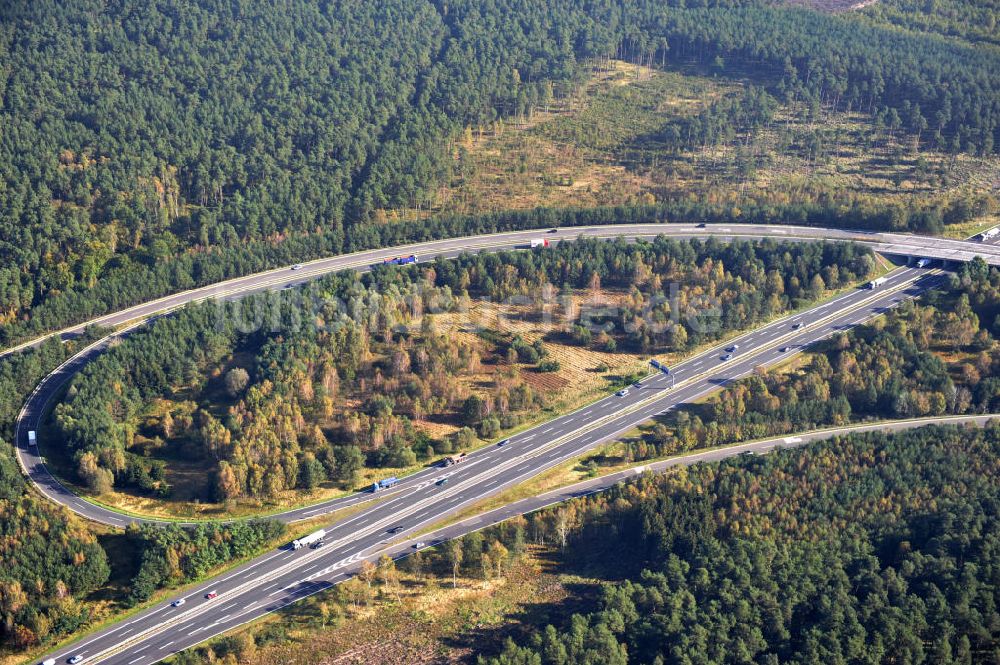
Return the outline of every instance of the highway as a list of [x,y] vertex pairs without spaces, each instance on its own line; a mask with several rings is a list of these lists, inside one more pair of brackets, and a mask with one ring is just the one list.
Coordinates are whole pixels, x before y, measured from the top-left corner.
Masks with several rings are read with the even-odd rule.
[[[398,493],[373,501],[353,515],[329,526],[324,548],[272,551],[192,590],[181,608],[163,602],[52,656],[61,661],[79,653],[86,663],[113,663],[147,665],[322,590],[347,578],[365,560],[389,552],[399,555],[406,550],[408,537],[437,523],[469,505],[493,495],[614,438],[640,424],[683,403],[694,401],[757,368],[777,363],[818,340],[855,325],[925,291],[944,278],[938,271],[905,267],[891,273],[881,289],[854,289],[809,311],[785,317],[678,364],[668,375],[659,371],[622,396],[611,396],[511,437],[509,445],[483,448],[457,466],[429,469]],[[739,447],[701,453],[705,461],[743,452]],[[205,597],[210,590],[219,593],[213,600]],[[684,457],[679,460],[697,461],[698,457]]]
[[[422,242],[392,248],[369,250],[320,259],[303,264],[299,271],[291,271],[286,267],[254,274],[167,296],[95,318],[53,333],[65,339],[80,335],[88,325],[114,327],[179,308],[189,303],[213,298],[228,297],[303,283],[319,276],[345,269],[361,269],[395,256],[415,254],[424,259],[440,256],[453,256],[463,251],[500,250],[526,246],[532,238],[545,237],[555,241],[561,238],[592,237],[653,237],[660,234],[680,238],[720,237],[724,238],[853,241],[885,254],[910,257],[926,257],[947,262],[966,262],[978,255],[991,265],[1000,265],[1000,243],[950,239],[902,234],[786,225],[734,224],[649,223],[593,226],[561,227],[556,234],[548,234],[545,229],[509,232]],[[0,357],[38,344],[52,335],[45,335],[1,351]]]
[[[704,237],[789,240],[824,240],[858,242],[881,252],[906,256],[937,256],[951,260],[969,260],[977,251],[1000,266],[1000,245],[914,236],[807,227],[765,225],[689,224],[641,224],[561,228],[555,233],[536,230],[434,241],[327,258],[304,264],[297,270],[279,269],[177,294],[92,320],[59,333],[64,337],[73,337],[87,325],[128,326],[118,333],[97,341],[81,351],[41,381],[24,405],[15,425],[15,442],[18,461],[24,472],[43,495],[88,519],[121,528],[134,521],[161,521],[144,517],[124,514],[88,501],[61,484],[48,470],[38,452],[27,445],[27,432],[38,430],[47,406],[72,376],[88,362],[103,352],[114,339],[142,326],[148,318],[206,299],[236,299],[254,293],[302,284],[333,272],[350,269],[364,271],[388,258],[416,254],[424,261],[437,257],[453,257],[463,252],[523,248],[534,238],[544,237],[553,242],[580,237],[600,237],[651,238],[661,234],[679,238]],[[274,516],[290,522],[308,519],[368,500],[369,496],[364,494],[330,500]],[[407,478],[399,489],[422,482],[425,473]],[[41,343],[44,337],[22,345],[17,350]]]

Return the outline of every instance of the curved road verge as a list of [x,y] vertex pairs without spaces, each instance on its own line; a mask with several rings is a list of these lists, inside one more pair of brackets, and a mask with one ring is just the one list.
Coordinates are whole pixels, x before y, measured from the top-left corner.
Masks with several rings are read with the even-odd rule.
[[[70,378],[88,362],[103,352],[113,340],[126,336],[149,318],[191,303],[213,298],[235,299],[254,293],[298,285],[334,272],[351,269],[365,271],[391,257],[413,253],[423,258],[453,257],[463,252],[525,248],[543,232],[527,231],[429,242],[388,249],[374,250],[314,261],[296,270],[282,269],[238,279],[158,300],[89,322],[102,325],[120,325],[132,321],[128,327],[93,343],[75,355],[41,381],[26,402],[16,422],[15,437],[17,457],[24,472],[43,495],[86,518],[120,528],[134,521],[161,523],[177,521],[128,515],[89,501],[70,490],[51,474],[37,450],[28,445],[27,432],[38,430],[48,405]],[[806,227],[778,227],[770,225],[740,225],[646,224],[566,228],[543,236],[552,241],[582,237],[640,239],[662,235],[679,238],[705,237],[807,241],[823,240],[860,243],[882,252],[903,255],[937,254],[953,257],[972,248],[992,251],[1000,265],[1000,247],[963,241],[943,241],[939,239]],[[287,511],[273,516],[289,522],[309,519],[370,500],[371,493],[360,493]],[[406,478],[397,491],[418,486],[437,471],[430,468]],[[893,276],[913,277],[912,269],[895,270]],[[706,362],[703,355],[689,360],[697,366]],[[800,315],[805,319],[812,318],[809,312]],[[919,294],[919,290],[905,297]]]

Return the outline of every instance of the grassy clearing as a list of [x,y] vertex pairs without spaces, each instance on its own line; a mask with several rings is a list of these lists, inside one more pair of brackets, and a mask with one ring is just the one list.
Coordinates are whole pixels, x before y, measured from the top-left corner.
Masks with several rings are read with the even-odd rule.
[[674,151],[658,137],[661,130],[677,120],[701,114],[714,100],[739,95],[750,84],[738,71],[719,73],[668,64],[667,70],[645,68],[614,61],[610,67],[593,66],[588,79],[569,95],[524,119],[471,130],[454,147],[453,178],[438,191],[434,212],[474,213],[516,208],[633,204],[671,197],[697,196],[738,205],[750,199],[782,203],[813,200],[830,194],[863,196],[884,202],[907,202],[915,196],[933,198],[991,190],[1000,178],[1000,158],[948,154],[915,144],[911,135],[878,126],[868,113],[811,109],[803,102],[780,106],[773,123],[750,136],[740,131],[731,141],[694,150]]
[[219,661],[228,658],[260,665],[297,665],[317,662],[318,655],[329,665],[364,663],[447,663],[468,662],[475,654],[501,648],[503,639],[521,624],[558,620],[554,614],[538,615],[541,610],[570,614],[581,598],[593,594],[599,581],[561,573],[555,564],[552,549],[534,544],[501,575],[484,579],[461,575],[453,589],[449,572],[437,570],[417,574],[397,569],[394,583],[374,582],[369,593],[360,589],[360,600],[341,587],[309,598],[198,649],[203,659]]

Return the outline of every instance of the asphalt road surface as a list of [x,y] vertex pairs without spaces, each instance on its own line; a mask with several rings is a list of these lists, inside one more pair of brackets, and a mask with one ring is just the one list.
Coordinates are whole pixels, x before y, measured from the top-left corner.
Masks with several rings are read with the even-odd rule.
[[[362,562],[387,552],[398,555],[407,550],[410,535],[426,529],[466,507],[585,452],[678,405],[696,400],[759,367],[777,363],[805,346],[853,326],[923,292],[944,278],[938,271],[904,267],[891,273],[885,285],[876,290],[858,289],[843,294],[806,312],[786,317],[724,344],[739,347],[732,351],[720,347],[701,353],[670,369],[670,373],[657,372],[621,396],[610,396],[512,437],[507,445],[487,447],[470,455],[468,460],[452,467],[427,469],[399,491],[375,500],[351,516],[329,526],[323,548],[277,549],[203,584],[184,596],[185,602],[180,608],[164,603],[133,616],[53,655],[61,662],[79,653],[87,664],[99,662],[147,665],[345,580]],[[699,453],[704,461],[742,453],[745,446]],[[522,507],[552,499],[543,496],[522,503]],[[700,459],[690,455],[672,463],[688,463]],[[426,543],[445,536],[421,537]],[[748,445],[765,450],[766,442]],[[796,443],[782,438],[783,446]],[[561,492],[584,491],[579,487]]]
[[[947,262],[965,262],[978,255],[991,265],[1000,265],[1000,243],[949,239],[902,234],[781,225],[733,224],[650,223],[645,224],[563,227],[550,234],[546,228],[422,242],[386,249],[369,250],[321,259],[302,264],[300,269],[279,268],[167,296],[89,320],[53,333],[66,339],[78,336],[90,325],[115,327],[202,300],[239,295],[298,284],[322,275],[350,268],[363,268],[391,257],[415,254],[424,259],[440,256],[453,256],[464,251],[494,250],[526,247],[533,238],[545,238],[555,242],[562,238],[591,237],[653,237],[660,234],[679,238],[710,237],[759,239],[855,241],[881,253],[906,257],[925,257]],[[41,343],[46,335],[0,352],[0,356]]]
[[[235,299],[254,293],[299,285],[335,271],[349,269],[364,271],[388,258],[416,254],[422,259],[455,256],[463,252],[527,247],[533,238],[545,238],[552,242],[579,237],[607,237],[648,238],[663,234],[674,237],[771,238],[782,240],[814,240],[853,241],[868,245],[879,251],[904,255],[938,255],[957,260],[967,260],[972,250],[988,252],[1000,265],[1000,247],[968,241],[958,241],[893,234],[881,234],[822,228],[761,225],[644,224],[565,228],[553,233],[539,230],[435,241],[382,250],[374,250],[314,261],[298,268],[270,271],[167,297],[88,322],[106,326],[117,326],[133,322],[118,336],[142,325],[145,319],[190,303],[212,298]],[[37,449],[28,446],[28,431],[38,431],[47,406],[70,378],[88,362],[103,352],[115,337],[111,336],[88,346],[41,381],[23,407],[15,426],[15,443],[18,460],[25,473],[43,495],[88,519],[121,528],[134,521],[158,522],[159,520],[127,515],[93,503],[75,494],[50,473]],[[336,499],[276,515],[280,519],[291,522],[315,517],[367,501],[369,497],[363,494]],[[404,480],[399,490],[420,483],[427,474],[421,473]],[[61,332],[64,337],[78,334],[83,325]],[[46,445],[42,440],[40,448],[43,453]],[[40,339],[23,346],[40,343]]]

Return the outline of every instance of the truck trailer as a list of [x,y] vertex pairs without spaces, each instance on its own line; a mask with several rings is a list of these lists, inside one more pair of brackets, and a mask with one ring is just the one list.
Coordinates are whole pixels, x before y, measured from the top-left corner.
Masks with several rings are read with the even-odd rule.
[[385,489],[391,488],[399,482],[398,478],[394,477],[390,477],[385,479],[380,480],[372,484],[371,489],[372,492],[378,492]]
[[870,281],[867,288],[874,290],[886,283],[887,279],[884,277],[879,277]]
[[550,243],[548,239],[542,238],[536,238],[530,240],[530,247],[534,249],[540,247],[549,247]]
[[294,551],[321,541],[326,535],[326,531],[321,529],[299,539],[293,540],[291,544]]

